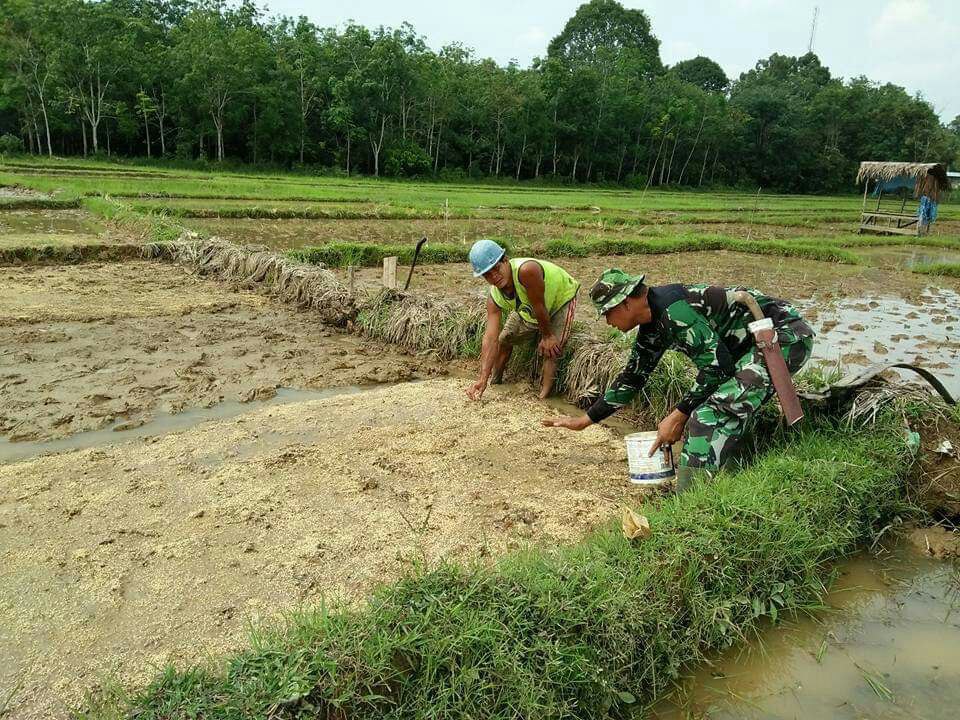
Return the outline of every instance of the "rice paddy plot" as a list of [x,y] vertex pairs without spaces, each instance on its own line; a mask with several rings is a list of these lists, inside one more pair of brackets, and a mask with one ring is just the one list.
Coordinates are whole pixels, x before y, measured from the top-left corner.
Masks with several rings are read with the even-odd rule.
[[[472,406],[462,392],[466,380],[440,379],[282,405],[251,405],[249,412],[175,433],[0,465],[0,542],[6,551],[0,579],[0,630],[6,662],[0,664],[0,687],[23,686],[13,705],[13,717],[61,718],[110,672],[127,683],[146,680],[168,659],[195,660],[242,645],[250,622],[335,599],[356,606],[371,589],[403,574],[421,562],[443,559],[486,563],[510,550],[531,545],[571,544],[616,513],[621,502],[638,503],[643,493],[624,482],[625,453],[620,437],[599,426],[562,444],[538,422],[545,411],[529,391],[494,387],[487,403]],[[524,456],[526,472],[515,473],[515,457]]]

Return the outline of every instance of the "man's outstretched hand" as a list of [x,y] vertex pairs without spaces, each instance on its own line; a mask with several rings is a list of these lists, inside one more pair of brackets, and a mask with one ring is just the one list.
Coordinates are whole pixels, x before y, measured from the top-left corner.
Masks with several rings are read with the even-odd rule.
[[542,419],[542,425],[546,427],[551,427],[564,428],[576,431],[581,431],[593,423],[587,415],[579,416],[567,416],[563,415]]
[[481,398],[488,384],[486,380],[479,380],[466,389],[466,393],[469,398],[474,401],[479,401]]

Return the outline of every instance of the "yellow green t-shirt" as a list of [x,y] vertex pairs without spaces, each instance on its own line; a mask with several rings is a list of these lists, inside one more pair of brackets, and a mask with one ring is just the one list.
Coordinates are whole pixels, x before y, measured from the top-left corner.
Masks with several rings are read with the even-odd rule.
[[536,324],[537,320],[525,289],[519,280],[518,274],[521,266],[528,261],[536,262],[540,265],[544,274],[544,300],[548,314],[552,315],[575,296],[579,289],[579,283],[561,267],[548,261],[525,258],[514,258],[509,260],[512,272],[516,297],[508,298],[497,287],[491,287],[491,297],[498,306],[508,312],[512,310],[517,311],[521,318],[530,323]]

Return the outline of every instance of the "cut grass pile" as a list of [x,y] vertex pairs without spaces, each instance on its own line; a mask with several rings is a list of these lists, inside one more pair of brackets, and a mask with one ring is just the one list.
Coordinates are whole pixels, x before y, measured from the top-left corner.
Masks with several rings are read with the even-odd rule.
[[316,312],[324,322],[343,327],[356,316],[355,299],[328,269],[315,266],[305,265],[273,252],[243,248],[220,240],[200,240],[185,234],[175,242],[159,242],[148,245],[142,250],[146,257],[182,262],[193,267],[200,275],[212,275],[221,279],[272,292],[279,300]]
[[390,290],[384,290],[370,299],[360,307],[357,317],[357,328],[364,334],[405,348],[414,352],[434,351],[441,359],[447,360],[462,356],[475,357],[479,355],[486,316],[485,306],[479,302],[471,305],[418,294],[407,294]]
[[627,541],[612,523],[574,546],[509,555],[490,568],[446,565],[420,571],[379,590],[362,609],[321,608],[297,613],[278,626],[255,629],[249,647],[218,664],[166,669],[145,687],[128,692],[108,688],[78,713],[83,718],[412,718],[623,717],[671,688],[682,670],[711,652],[748,638],[765,618],[775,621],[785,612],[818,607],[831,576],[830,564],[870,538],[900,506],[900,473],[908,464],[903,437],[892,422],[854,433],[818,419],[788,442],[779,441],[746,470],[722,474],[684,494],[655,501],[639,509],[649,520],[653,535],[640,543]]

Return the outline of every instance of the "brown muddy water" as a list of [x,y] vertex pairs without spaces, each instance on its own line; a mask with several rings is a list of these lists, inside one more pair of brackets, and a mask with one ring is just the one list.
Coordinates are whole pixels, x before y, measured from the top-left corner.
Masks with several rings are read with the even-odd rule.
[[903,270],[910,270],[918,266],[940,263],[960,263],[960,251],[933,247],[914,245],[856,248],[854,252],[868,262],[882,267]]
[[960,575],[956,566],[924,557],[903,541],[881,555],[861,554],[839,565],[839,577],[824,601],[827,609],[813,617],[796,618],[768,628],[747,645],[715,657],[683,682],[675,698],[657,705],[647,717],[657,720],[785,720],[789,719],[890,720],[904,718],[952,720],[958,716],[960,698]]
[[0,202],[0,249],[46,245],[81,245],[95,243],[131,242],[135,240],[126,232],[105,224],[84,211],[79,209],[41,210],[4,210]]
[[811,301],[798,304],[806,314],[813,317],[813,325],[818,334],[814,350],[814,360],[829,365],[839,363],[846,368],[864,367],[877,363],[913,363],[931,370],[940,378],[955,397],[960,397],[960,294],[951,289],[931,286],[921,292],[912,302],[893,294],[866,295],[855,299],[837,299],[821,304]]
[[34,235],[38,234],[65,235],[67,240],[70,236],[80,234],[87,235],[105,233],[106,227],[82,210],[66,209],[64,210],[20,210],[0,212],[0,235],[14,234],[19,235]]
[[224,401],[208,407],[197,407],[174,413],[156,415],[140,424],[118,419],[104,429],[76,433],[60,439],[35,441],[12,441],[0,438],[0,464],[43,455],[104,446],[136,439],[142,439],[190,429],[202,423],[233,418],[243,414],[257,407],[299,402],[361,392],[378,386],[343,386],[321,390],[309,390],[290,388],[272,388],[263,394],[266,398],[247,401]]

